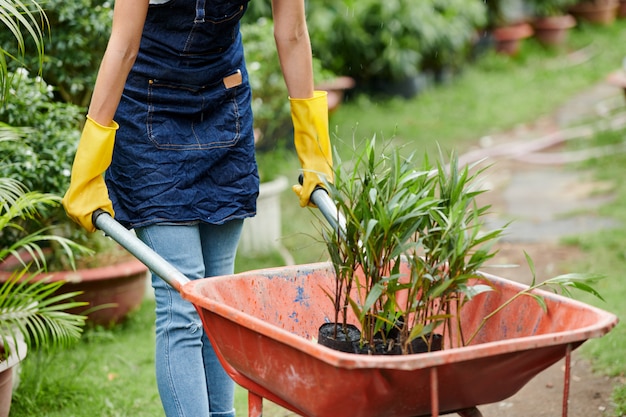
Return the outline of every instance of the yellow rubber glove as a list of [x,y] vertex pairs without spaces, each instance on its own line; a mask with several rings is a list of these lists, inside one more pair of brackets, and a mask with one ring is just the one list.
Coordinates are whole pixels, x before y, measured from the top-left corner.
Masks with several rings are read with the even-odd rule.
[[295,185],[291,188],[299,196],[301,208],[307,206],[316,207],[309,199],[315,188],[324,185],[324,181],[333,182],[333,173],[332,154],[329,133],[327,93],[323,91],[315,91],[314,96],[308,99],[290,99],[292,121],[294,126],[294,142],[296,150],[303,172],[303,185]]
[[72,169],[70,186],[63,198],[62,203],[69,217],[88,231],[92,232],[96,230],[92,222],[92,215],[95,210],[100,208],[114,216],[114,212],[104,179],[103,174],[111,163],[116,131],[120,126],[114,121],[110,127],[102,126],[88,116],[83,130],[75,157]]

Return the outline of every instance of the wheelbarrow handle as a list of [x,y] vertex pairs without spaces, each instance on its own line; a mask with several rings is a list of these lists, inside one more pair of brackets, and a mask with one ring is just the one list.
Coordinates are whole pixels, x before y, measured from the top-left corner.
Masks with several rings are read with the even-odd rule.
[[[337,230],[341,234],[345,233],[346,227],[346,222],[345,218],[341,212],[339,212],[336,206],[326,190],[322,187],[319,186],[315,188],[310,197],[311,202],[316,205],[333,229]],[[303,180],[303,176],[301,173],[298,180],[302,186]]]
[[325,189],[318,187],[312,192],[310,199],[319,209],[325,218],[329,223],[333,229],[337,230],[339,234],[344,234],[346,229],[346,222],[345,218],[341,212],[340,213]]
[[179,292],[180,292],[183,285],[190,281],[189,279],[153,250],[149,247],[134,234],[112,218],[110,214],[104,210],[98,209],[93,213],[92,218],[94,226],[103,231],[150,269],[154,273]]
[[[107,212],[98,208],[92,215],[92,221],[95,227],[102,231],[114,240],[145,265],[154,273],[179,292],[180,292],[183,285],[190,281],[189,279],[163,258],[143,242],[133,233],[118,222]],[[342,234],[345,230],[345,219],[337,209],[335,205],[324,188],[318,186],[311,195],[311,200],[320,210],[331,226],[336,229]]]

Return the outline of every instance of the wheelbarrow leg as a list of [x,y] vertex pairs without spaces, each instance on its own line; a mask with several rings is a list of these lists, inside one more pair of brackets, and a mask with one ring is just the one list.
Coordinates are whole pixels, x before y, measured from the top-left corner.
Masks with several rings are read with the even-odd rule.
[[[430,368],[430,380],[431,402],[431,417],[439,417],[439,407],[438,376],[437,367]],[[457,414],[462,417],[482,417],[482,413],[475,407],[465,409],[456,411]]]
[[572,345],[571,343],[566,346],[565,362],[564,381],[563,397],[562,410],[562,417],[568,417],[568,407],[570,387],[571,377],[571,359]]
[[430,370],[430,382],[431,404],[431,417],[439,417],[439,404],[438,381],[438,373],[436,367],[432,367]]
[[263,397],[262,397],[251,391],[248,391],[248,417],[262,417]]

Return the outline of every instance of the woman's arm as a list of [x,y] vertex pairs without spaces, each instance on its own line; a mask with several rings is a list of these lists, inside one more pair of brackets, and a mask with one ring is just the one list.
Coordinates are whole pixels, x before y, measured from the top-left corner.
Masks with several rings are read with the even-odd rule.
[[312,62],[312,54],[304,7],[304,0],[272,0],[272,5],[274,25],[274,35],[281,67],[290,98],[312,98],[314,88]]
[[292,120],[294,128],[294,144],[302,168],[303,184],[292,187],[299,199],[302,207],[315,205],[310,200],[311,193],[319,186],[324,187],[325,181],[333,182],[332,159],[328,123],[328,109],[326,92],[314,92],[314,86],[312,62],[312,53],[304,9],[304,0],[272,0],[274,23],[274,34],[281,67],[289,95]]
[[147,13],[149,0],[115,0],[111,35],[99,69],[88,113],[90,117],[102,125],[109,126],[119,104],[126,80],[136,58]]

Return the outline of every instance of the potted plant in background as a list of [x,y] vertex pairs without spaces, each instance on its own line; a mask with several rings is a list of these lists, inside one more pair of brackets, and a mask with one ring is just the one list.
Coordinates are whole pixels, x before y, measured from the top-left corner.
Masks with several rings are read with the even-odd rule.
[[523,40],[532,36],[533,32],[532,26],[528,23],[525,9],[522,2],[515,0],[485,0],[488,12],[488,28],[493,37],[496,51],[500,53],[513,56],[519,52]]
[[447,70],[451,67],[458,66],[458,60],[474,41],[477,27],[484,25],[485,11],[481,2],[469,2],[461,0],[424,0],[417,2],[401,0],[378,1],[372,0],[338,2],[330,0],[307,3],[314,55],[320,58],[323,67],[336,73],[349,76],[355,80],[357,90],[385,96],[395,96],[410,98],[429,86],[433,79],[431,71]]
[[434,32],[433,36],[423,36],[427,41],[423,42],[422,59],[420,69],[428,78],[432,78],[435,84],[443,83],[450,80],[461,71],[464,63],[468,62],[472,53],[476,52],[476,45],[479,40],[478,28],[484,28],[487,22],[487,10],[484,2],[468,2],[464,0],[446,0],[431,3],[430,13],[422,15],[422,25],[424,34]]
[[[245,54],[250,84],[252,91],[252,107],[254,115],[254,123],[256,139],[256,149],[260,152],[272,151],[281,147],[289,147],[292,137],[292,125],[287,90],[283,78],[277,53],[273,32],[273,23],[271,18],[261,17],[251,23],[242,23],[241,28],[242,36],[246,45]],[[323,69],[319,59],[314,58],[313,63],[316,85],[331,82],[337,78],[331,71]]]
[[576,25],[576,21],[574,17],[566,11],[567,9],[579,0],[527,0],[531,8],[531,12],[534,17],[532,21],[535,36],[540,43],[549,46],[559,46],[566,42],[569,29]]
[[410,6],[405,2],[394,0],[383,2],[369,0],[361,1],[337,2],[326,0],[315,5],[309,4],[310,27],[315,28],[310,36],[315,55],[320,57],[326,68],[353,78],[361,89],[387,95],[396,95],[404,97],[412,97],[424,88],[425,79],[420,73],[420,66],[422,58],[423,39],[421,22],[423,14],[433,14],[427,1],[414,3]]
[[[522,290],[476,319],[479,324],[476,329],[462,329],[464,307],[479,295],[493,290],[490,280],[479,271],[496,253],[493,247],[507,226],[486,230],[482,219],[490,207],[478,205],[477,197],[486,190],[480,188],[481,177],[486,168],[479,167],[480,162],[471,166],[459,167],[454,153],[447,163],[441,155],[437,165],[431,165],[427,156],[421,165],[413,161],[413,155],[403,156],[399,148],[377,148],[373,139],[346,167],[336,155],[334,184],[326,184],[331,198],[345,218],[345,226],[335,227],[323,222],[322,235],[335,272],[334,287],[324,289],[334,308],[334,319],[320,327],[318,342],[334,349],[352,353],[381,354],[411,354],[465,346],[471,343],[487,321],[519,297],[530,296],[543,306],[542,298],[531,291],[542,286],[550,286],[568,294],[568,289],[573,287],[599,296],[589,284],[598,276],[570,274],[552,278]],[[533,269],[532,261],[527,257],[529,265]]]
[[29,272],[29,265],[25,263],[11,274],[9,278],[0,284],[0,417],[8,417],[14,385],[13,381],[15,368],[26,355],[28,348],[44,348],[63,347],[79,339],[86,317],[66,312],[86,304],[72,300],[79,295],[79,292],[61,292],[64,282],[36,279],[37,272],[41,272],[47,263],[40,244],[53,241],[59,243],[71,261],[78,246],[73,242],[61,237],[49,234],[46,228],[31,232],[25,231],[19,221],[25,219],[36,220],[43,209],[60,205],[60,197],[34,192],[29,192],[17,181],[6,178],[0,178],[0,237],[10,237],[10,241],[0,248],[0,263],[10,254],[24,262],[22,254],[27,253],[32,255],[32,261],[37,267],[35,273]]
[[[0,176],[18,178],[31,190],[63,195],[68,186],[71,167],[85,111],[84,107],[91,95],[99,60],[106,46],[112,13],[112,3],[93,5],[87,0],[66,2],[56,0],[39,7],[36,1],[28,1],[21,15],[31,17],[33,27],[23,31],[33,37],[38,53],[26,55],[23,48],[32,46],[27,36],[18,37],[26,20],[22,18],[15,20],[16,24],[12,30],[0,31],[0,39],[7,49],[6,56],[21,58],[4,62],[6,78],[3,84],[6,92],[0,114],[0,121],[11,127],[28,128],[28,134],[21,137],[19,142],[0,142]],[[47,209],[46,218],[55,227],[54,232],[95,250],[93,255],[80,256],[77,260],[78,271],[74,271],[54,245],[44,248],[50,252],[49,266],[56,279],[74,281],[63,287],[69,291],[83,291],[81,298],[90,303],[89,322],[107,325],[119,321],[142,301],[146,290],[147,268],[129,256],[109,239],[98,233],[88,234],[76,227],[67,217],[61,207]],[[1,280],[9,279],[12,260],[8,258],[3,265],[10,270],[0,271]],[[42,22],[49,23],[50,36],[43,36]],[[4,19],[3,23],[10,24],[11,19]]]
[[282,76],[273,36],[273,25],[271,19],[265,18],[260,18],[256,21],[251,23],[242,23],[241,30],[246,47],[245,51],[249,80],[253,92],[252,107],[254,115],[254,122],[256,146],[257,150],[264,151],[275,149],[279,144],[285,146],[286,140],[291,134],[291,124],[288,95]]
[[606,25],[611,25],[616,19],[619,6],[619,0],[579,0],[569,8],[571,14],[578,19],[595,24]]

